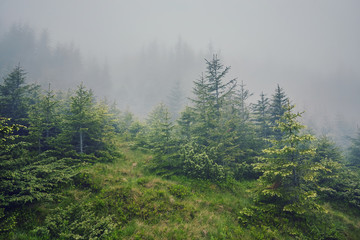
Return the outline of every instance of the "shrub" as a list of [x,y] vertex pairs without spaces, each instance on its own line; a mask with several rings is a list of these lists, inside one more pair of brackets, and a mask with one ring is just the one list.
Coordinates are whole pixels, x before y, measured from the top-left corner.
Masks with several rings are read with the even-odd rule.
[[90,204],[71,204],[64,208],[57,208],[50,214],[45,219],[44,225],[33,230],[33,233],[39,237],[55,239],[70,239],[68,240],[77,239],[103,239],[110,234],[116,228],[116,224],[112,222],[112,216],[102,217],[96,216],[93,210],[93,206]]
[[86,171],[81,171],[83,172],[80,172],[76,175],[75,175],[73,179],[75,186],[76,186],[82,189],[88,189],[95,193],[100,191],[101,190],[101,186],[95,181],[93,174],[90,173]]
[[185,174],[193,178],[206,179],[214,181],[220,181],[225,179],[225,172],[223,166],[219,165],[212,160],[208,155],[205,149],[201,149],[193,144],[189,144],[184,147],[184,167],[183,167]]
[[181,199],[182,199],[190,195],[191,194],[189,188],[186,187],[182,185],[172,185],[168,188],[171,195],[172,193],[172,195]]

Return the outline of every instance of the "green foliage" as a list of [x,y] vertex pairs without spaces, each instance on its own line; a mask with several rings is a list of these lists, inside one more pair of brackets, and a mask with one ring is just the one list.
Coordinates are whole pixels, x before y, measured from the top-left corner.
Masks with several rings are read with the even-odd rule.
[[252,106],[254,117],[254,121],[262,138],[268,138],[272,132],[270,126],[270,104],[269,100],[265,95],[263,92],[260,95],[260,100],[256,101],[258,102]]
[[[111,163],[98,163],[81,170],[79,174],[74,177],[76,184],[57,193],[56,201],[26,206],[17,214],[18,224],[6,239],[97,239],[198,239],[354,239],[358,236],[356,215],[350,220],[350,216],[342,213],[344,217],[320,213],[297,216],[292,213],[281,211],[274,205],[265,204],[261,206],[252,204],[249,200],[249,190],[256,184],[252,181],[244,181],[240,182],[228,177],[220,183],[181,176],[174,176],[169,180],[156,176],[141,168],[132,169],[134,161],[140,166],[145,166],[150,156],[148,153],[130,151],[128,143],[122,143],[118,145],[125,152],[126,157]],[[29,215],[22,213],[25,208]],[[247,213],[238,215],[240,210]],[[6,218],[16,215],[8,214]]]
[[0,238],[1,238],[5,239],[10,237],[10,233],[12,232],[16,225],[16,217],[13,213],[12,215],[6,214],[5,210],[4,208],[0,208]]
[[181,143],[185,143],[190,141],[192,136],[192,131],[193,125],[195,121],[195,115],[193,109],[187,106],[180,114],[180,115],[177,121],[177,126],[176,124],[175,128],[177,135],[178,138]]
[[118,127],[117,127],[120,134],[122,134],[126,140],[129,140],[134,139],[134,138],[139,130],[136,130],[136,126],[133,130],[132,127],[135,123],[136,120],[134,116],[131,112],[127,111],[126,111],[122,114],[118,114]]
[[23,126],[15,124],[8,125],[10,124],[8,123],[10,120],[11,119],[7,118],[0,117],[0,151],[3,153],[9,152],[16,145],[11,141],[16,140],[14,139],[18,137],[18,135],[14,135],[13,133],[19,130]]
[[[200,79],[194,82],[193,92],[195,97],[191,100],[194,105],[192,108],[194,117],[194,121],[190,130],[192,131],[191,135],[196,142],[202,145],[209,146],[211,140],[214,142],[218,143],[221,138],[221,136],[217,130],[221,123],[221,113],[227,103],[226,99],[232,94],[236,84],[236,80],[234,79],[227,81],[224,79],[231,67],[224,67],[221,63],[219,58],[214,54],[212,61],[206,60],[206,68],[205,77],[203,74]],[[213,133],[212,130],[216,130]]]
[[182,199],[190,195],[191,194],[189,189],[186,187],[182,185],[176,185],[178,184],[169,186],[169,193],[176,197],[180,198],[181,199]]
[[270,104],[270,125],[273,129],[272,135],[274,135],[277,140],[281,139],[282,135],[281,130],[277,128],[277,122],[280,121],[286,111],[286,107],[289,100],[285,93],[283,89],[278,85],[272,97]]
[[341,151],[332,140],[325,136],[321,136],[315,143],[315,146],[316,150],[313,159],[314,162],[319,162],[325,159],[340,163],[341,162],[343,162],[343,157],[341,153]]
[[38,236],[51,239],[106,239],[106,237],[110,235],[117,225],[112,220],[112,216],[101,217],[96,215],[94,211],[94,206],[91,204],[77,204],[75,203],[63,208],[57,208],[45,218],[44,225],[33,230],[33,233]]
[[287,211],[296,214],[302,214],[308,211],[316,211],[319,207],[314,201],[317,193],[306,188],[306,184],[315,183],[318,172],[322,170],[329,171],[320,163],[314,163],[310,160],[315,153],[315,149],[310,147],[310,142],[315,138],[311,135],[307,134],[301,134],[299,131],[305,127],[295,120],[301,115],[299,113],[295,114],[290,111],[295,107],[288,105],[282,117],[278,122],[278,126],[276,129],[280,131],[282,139],[272,141],[272,146],[264,150],[265,155],[259,159],[262,161],[254,165],[256,169],[262,172],[260,179],[261,189],[259,193],[259,201],[276,205],[280,211]]
[[174,83],[169,96],[168,97],[167,104],[169,108],[169,112],[171,113],[171,118],[173,121],[177,119],[183,105],[184,101],[184,94],[182,91],[181,85],[180,81],[177,81]]
[[312,159],[315,163],[319,163],[325,167],[320,169],[316,177],[316,186],[311,186],[313,190],[316,190],[320,197],[324,200],[341,204],[360,209],[360,179],[357,173],[343,164],[344,161],[339,148],[327,137],[322,137],[315,143],[316,151]]
[[[225,173],[224,168],[216,163],[211,159],[206,151],[206,149],[201,147],[194,143],[190,143],[185,145],[183,151],[183,155],[184,173],[189,176],[194,178],[205,179],[216,181],[219,181],[225,179]],[[210,153],[211,154],[212,149],[209,149]]]
[[23,157],[2,162],[7,168],[2,170],[0,188],[2,193],[0,205],[9,207],[18,206],[28,203],[43,200],[49,200],[53,199],[53,194],[52,192],[55,188],[69,184],[72,180],[72,178],[76,172],[76,168],[80,165],[79,160],[67,158],[58,159],[54,157],[48,157],[45,152],[44,154],[38,156],[36,160],[31,158],[30,156],[23,156]]
[[[93,93],[82,84],[73,92],[55,94],[50,89],[40,96],[36,86],[26,85],[24,71],[19,67],[4,80],[4,84],[0,86],[0,110],[15,119],[0,118],[0,238],[9,239],[227,239],[341,239],[359,234],[356,212],[360,209],[359,174],[341,164],[343,160],[340,150],[328,139],[322,138],[312,144],[314,136],[302,132],[303,126],[296,120],[302,114],[294,114],[285,94],[279,86],[270,102],[263,94],[251,113],[246,100],[251,95],[243,83],[236,89],[236,80],[224,81],[230,68],[223,66],[215,55],[211,61],[206,61],[206,72],[194,83],[192,105],[184,110],[176,123],[171,121],[172,117],[164,104],[157,105],[144,122],[140,122],[129,112],[122,113],[113,106],[109,107],[105,101],[96,101]],[[352,215],[341,213],[316,200],[319,195],[323,201],[355,211]],[[350,157],[351,164],[357,167],[357,139],[353,139]],[[243,181],[259,177],[257,188],[253,189],[254,181]],[[126,158],[119,152],[120,147],[126,151]],[[250,203],[250,196],[255,193],[255,201]],[[330,214],[320,211],[323,207],[329,210]],[[133,147],[144,151],[133,152]],[[24,123],[27,128],[14,123]],[[267,137],[273,138],[267,142],[263,140]]]
[[147,121],[148,129],[147,134],[147,145],[156,153],[160,155],[164,155],[169,154],[174,152],[174,143],[172,137],[172,133],[173,125],[171,121],[171,117],[169,112],[166,106],[162,103],[153,109],[153,110],[149,115]]
[[51,90],[49,84],[49,89],[45,93],[45,95],[40,96],[40,99],[30,108],[29,113],[29,125],[30,123],[29,132],[29,137],[30,141],[37,149],[40,154],[43,151],[49,150],[51,147],[51,143],[56,135],[56,133],[60,131],[58,126],[59,118],[59,102],[55,98],[55,93]]
[[91,173],[85,170],[82,170],[73,177],[73,182],[75,185],[76,186],[81,189],[88,189],[95,193],[100,191],[101,190],[101,186],[95,180],[95,176]]
[[13,70],[4,80],[3,85],[0,85],[0,115],[4,117],[12,118],[15,120],[19,120],[23,118],[27,117],[27,108],[25,100],[26,96],[26,92],[29,87],[25,85],[25,72],[20,66],[16,66]]
[[349,163],[353,166],[360,167],[360,129],[358,129],[357,134],[358,135],[354,138],[351,138],[351,145],[348,149],[349,155]]
[[[100,209],[105,209],[115,213],[115,217],[124,225],[134,219],[138,219],[150,223],[157,223],[162,219],[167,219],[174,214],[187,215],[191,214],[191,209],[187,209],[185,206],[174,201],[170,201],[167,191],[162,189],[144,188],[145,186],[141,183],[145,180],[139,180],[138,183],[143,188],[141,192],[135,189],[128,187],[119,187],[111,190],[103,191],[100,199],[97,205]],[[169,193],[171,188],[173,193],[177,195],[178,198],[182,198],[189,195],[185,189],[173,188],[169,187]]]
[[318,189],[319,195],[325,200],[330,202],[334,202],[342,205],[346,205],[360,210],[360,179],[359,175],[351,170],[344,167],[340,168],[340,166],[336,166],[335,170],[333,175],[327,178],[321,179],[320,186]]
[[[211,61],[206,61],[206,72],[194,84],[193,90],[194,98],[190,100],[194,105],[186,108],[181,114],[176,130],[179,136],[179,142],[188,149],[192,142],[198,143],[197,149],[190,154],[191,150],[185,150],[186,154],[180,153],[183,157],[185,173],[190,176],[207,179],[219,180],[224,179],[226,174],[234,175],[239,179],[250,176],[253,178],[257,177],[251,165],[260,147],[255,129],[250,121],[250,112],[246,101],[252,94],[245,87],[244,83],[241,84],[239,89],[236,89],[236,80],[234,79],[227,81],[225,78],[231,67],[224,67],[215,54]],[[211,172],[206,174],[208,168]]]
[[240,224],[251,231],[252,238],[259,239],[347,239],[343,224],[334,219],[326,213],[310,213],[300,216],[295,216],[286,212],[278,212],[274,205],[267,204],[266,206],[258,206],[254,205],[250,207],[245,208],[240,211],[238,219]]

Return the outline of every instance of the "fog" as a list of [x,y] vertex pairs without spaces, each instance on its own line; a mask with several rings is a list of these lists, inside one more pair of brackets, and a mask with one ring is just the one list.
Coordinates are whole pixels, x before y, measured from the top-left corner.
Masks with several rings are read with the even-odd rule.
[[127,108],[141,115],[149,111],[154,104],[166,100],[175,84],[180,82],[185,96],[190,94],[192,83],[205,69],[204,58],[210,57],[212,53],[218,53],[225,66],[232,66],[228,78],[236,77],[244,82],[249,90],[255,94],[250,100],[255,102],[262,90],[270,97],[279,83],[300,110],[306,110],[305,120],[312,126],[320,130],[332,126],[333,122],[345,121],[349,129],[355,129],[360,119],[359,105],[360,101],[360,27],[360,2],[356,0],[299,0],[295,1],[281,0],[244,1],[236,0],[215,1],[211,0],[160,0],[144,1],[137,0],[127,1],[117,0],[65,0],[59,1],[37,0],[0,0],[0,34],[4,35],[15,24],[29,25],[39,37],[45,28],[49,34],[49,44],[55,49],[61,44],[68,44],[79,50],[82,58],[82,64],[87,66],[92,61],[104,71],[108,74],[107,81],[91,82],[90,87],[111,99],[116,99],[122,108]]

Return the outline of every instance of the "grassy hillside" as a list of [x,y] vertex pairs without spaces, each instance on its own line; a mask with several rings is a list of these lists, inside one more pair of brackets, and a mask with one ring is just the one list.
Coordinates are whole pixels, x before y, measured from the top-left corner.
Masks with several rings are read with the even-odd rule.
[[252,181],[245,181],[241,182],[229,181],[219,184],[176,176],[164,178],[151,173],[148,169],[153,160],[153,156],[147,152],[131,149],[130,143],[122,143],[118,145],[124,156],[111,163],[99,163],[82,169],[80,174],[75,177],[74,185],[63,189],[51,202],[41,203],[18,210],[22,220],[11,239],[272,239],[359,239],[360,233],[360,212],[338,205],[322,204],[328,212],[316,217],[313,221],[309,217],[306,222],[294,220],[283,221],[272,226],[268,220],[264,221],[265,225],[239,224],[239,213],[245,207],[251,206],[252,202],[249,190],[254,188],[256,183]]

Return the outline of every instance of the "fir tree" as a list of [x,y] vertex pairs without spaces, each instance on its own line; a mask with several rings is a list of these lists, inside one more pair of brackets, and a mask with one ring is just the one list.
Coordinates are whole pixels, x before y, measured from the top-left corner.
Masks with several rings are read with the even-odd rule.
[[148,145],[156,152],[162,154],[167,154],[171,153],[173,145],[172,142],[172,133],[173,125],[171,119],[170,113],[165,105],[166,104],[161,103],[153,109],[153,110],[149,115],[147,120],[147,124],[149,128],[147,136],[148,138]]
[[183,106],[184,102],[184,99],[181,87],[179,81],[176,81],[173,87],[169,96],[168,97],[167,105],[169,106],[169,110],[172,116],[172,119],[173,121],[177,119],[179,115],[180,111]]
[[193,108],[195,115],[194,128],[194,136],[197,142],[203,145],[218,144],[221,138],[218,127],[221,122],[222,112],[227,104],[226,99],[230,97],[236,85],[236,78],[228,81],[224,79],[231,67],[224,67],[215,54],[211,61],[206,60],[206,64],[207,64],[205,76],[201,75],[200,79],[194,82],[193,93],[195,97],[190,101],[194,104]]
[[293,212],[298,214],[302,214],[308,210],[315,209],[319,207],[313,200],[316,196],[316,192],[308,189],[308,185],[315,182],[317,173],[326,168],[320,163],[315,163],[311,160],[315,153],[315,149],[311,147],[310,143],[315,138],[309,134],[302,134],[301,130],[305,127],[296,120],[301,114],[292,112],[293,107],[288,103],[282,116],[277,123],[276,130],[280,131],[282,137],[278,140],[272,140],[272,146],[263,151],[265,155],[260,158],[260,162],[256,164],[256,169],[261,171],[263,175],[259,178],[262,187],[259,193],[259,201],[273,206],[280,211]]
[[25,83],[25,77],[26,73],[18,64],[13,70],[4,80],[3,85],[0,85],[0,115],[4,117],[10,118],[15,121],[26,118],[27,116],[26,94],[29,87]]
[[30,125],[29,129],[30,135],[30,139],[36,143],[39,153],[43,150],[49,149],[50,137],[55,137],[56,132],[59,132],[58,120],[58,109],[59,103],[55,98],[55,94],[51,89],[49,83],[49,87],[47,91],[45,91],[45,95],[41,96],[39,101],[33,105],[29,112],[29,121]]
[[280,139],[281,137],[281,133],[278,128],[277,130],[276,128],[277,124],[277,121],[281,120],[283,115],[285,112],[285,106],[287,105],[288,99],[283,89],[278,85],[275,91],[275,93],[272,97],[270,105],[270,116],[271,114],[270,120],[271,126],[276,129],[274,129],[273,133],[276,139]]
[[254,114],[254,121],[255,123],[258,127],[260,135],[262,138],[266,138],[270,135],[271,131],[270,126],[270,105],[269,98],[267,98],[263,92],[260,95],[260,100],[258,100],[256,104],[252,105],[252,109]]
[[224,104],[224,100],[228,94],[230,94],[236,85],[236,78],[228,81],[224,81],[224,78],[230,69],[230,67],[225,67],[221,64],[220,59],[219,60],[215,54],[211,61],[206,60],[207,68],[206,74],[205,79],[206,77],[207,100],[210,102],[216,117],[220,117],[220,110]]
[[87,90],[83,84],[80,84],[72,97],[71,95],[68,102],[70,106],[67,109],[66,105],[64,110],[65,115],[62,122],[62,127],[63,131],[59,136],[57,142],[65,145],[59,147],[65,148],[69,150],[74,146],[78,153],[88,153],[93,152],[93,149],[97,144],[101,136],[101,119],[96,110],[95,105],[95,99],[92,90]]
[[177,121],[177,125],[176,126],[179,134],[178,134],[181,141],[186,143],[190,141],[191,139],[193,128],[193,124],[195,121],[194,116],[195,118],[195,115],[192,108],[187,106],[186,106],[184,110],[180,113],[180,116]]
[[354,138],[351,138],[351,144],[349,148],[348,147],[349,157],[349,162],[352,166],[356,166],[359,167],[360,165],[360,129],[358,129],[357,134],[358,135]]

